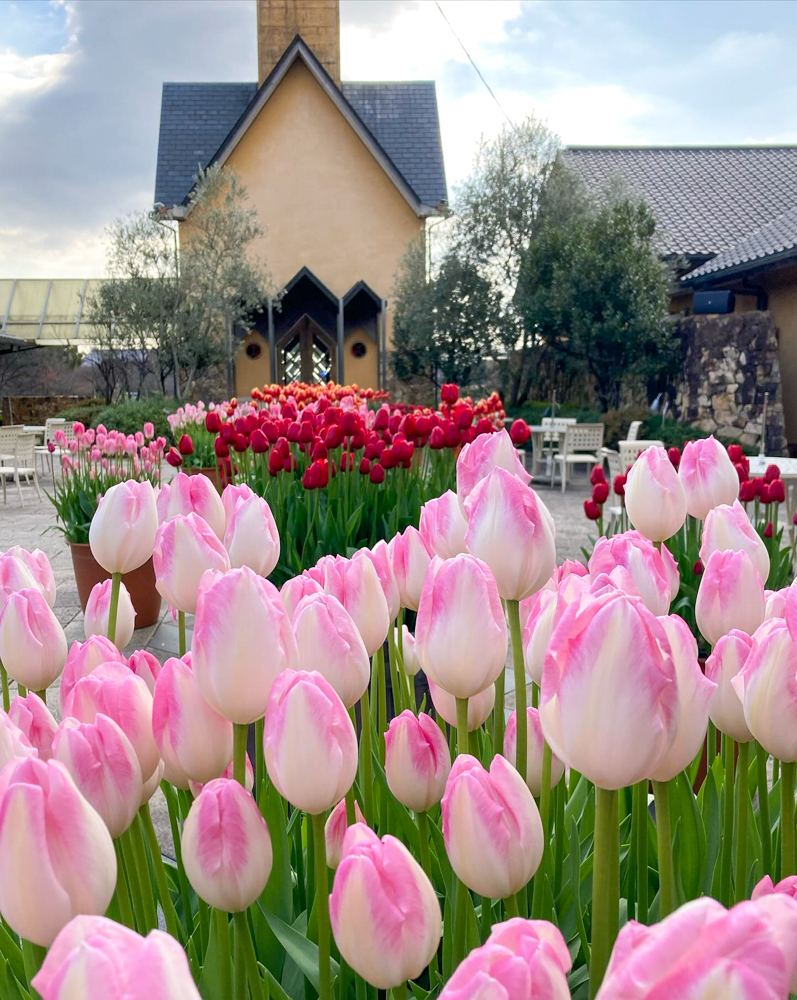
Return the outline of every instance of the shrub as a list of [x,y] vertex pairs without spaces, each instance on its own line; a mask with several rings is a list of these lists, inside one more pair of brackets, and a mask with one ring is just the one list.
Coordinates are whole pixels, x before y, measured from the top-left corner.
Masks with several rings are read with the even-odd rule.
[[151,421],[155,427],[156,434],[171,439],[167,416],[174,408],[174,402],[163,397],[149,397],[144,399],[130,399],[123,402],[104,407],[95,413],[91,421],[91,426],[95,427],[103,423],[108,430],[114,429],[131,435],[142,429],[145,422]]
[[68,421],[81,421],[86,427],[91,426],[96,414],[105,408],[107,404],[104,399],[96,398],[61,410],[56,416],[62,418]]
[[[600,416],[600,420],[605,426],[604,445],[610,448],[617,449],[619,441],[626,440],[630,425],[634,421],[639,420],[643,421],[643,427],[639,429],[644,432],[644,423],[649,416],[648,408],[637,405],[608,411]],[[648,435],[641,433],[637,437],[642,438]]]

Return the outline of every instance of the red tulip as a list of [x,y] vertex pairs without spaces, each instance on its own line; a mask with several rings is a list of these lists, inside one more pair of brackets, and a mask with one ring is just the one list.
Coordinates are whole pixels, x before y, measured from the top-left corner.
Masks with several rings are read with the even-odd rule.
[[220,437],[223,442],[228,445],[231,443],[235,435],[235,431],[233,425],[230,423],[222,423],[220,431]]
[[315,432],[311,423],[307,421],[302,421],[299,425],[298,441],[304,444],[309,444],[314,440]]
[[277,448],[273,448],[270,452],[268,458],[268,464],[269,472],[272,477],[276,476],[284,468],[284,460],[282,454]]
[[300,424],[295,421],[290,423],[287,429],[286,436],[288,441],[292,443],[299,443]]
[[740,483],[739,498],[743,503],[751,502],[756,498],[757,490],[756,481],[748,479]]
[[205,424],[206,430],[210,433],[219,433],[222,425],[221,419],[216,411],[209,411],[205,417]]
[[765,473],[764,478],[764,483],[771,483],[773,480],[780,479],[780,471],[779,466],[773,463],[768,466]]
[[449,420],[444,429],[445,441],[445,446],[452,449],[459,446],[462,441],[462,435],[457,425]]
[[192,438],[187,434],[183,434],[180,439],[178,445],[178,449],[181,455],[187,456],[193,454],[194,450],[194,446]]
[[313,461],[328,459],[328,451],[326,446],[319,440],[314,444],[311,455]]
[[488,417],[481,417],[478,421],[475,428],[476,435],[488,434],[492,434],[496,428],[492,422]]
[[670,461],[675,468],[678,469],[680,464],[681,458],[681,452],[677,447],[673,446],[674,447],[669,448],[667,453]]
[[217,437],[214,442],[214,449],[216,456],[220,459],[226,458],[229,454],[229,449],[227,445],[221,437]]
[[347,410],[342,414],[341,421],[341,428],[345,436],[351,436],[361,429],[361,422],[358,414],[352,410]]
[[232,443],[235,451],[239,453],[245,452],[249,446],[249,440],[244,434],[236,433],[236,434]]
[[596,521],[602,516],[602,511],[600,505],[590,499],[584,501],[584,511],[588,519]]
[[252,451],[256,454],[264,454],[268,453],[270,447],[268,438],[264,432],[259,428],[252,432],[250,440]]
[[377,484],[384,482],[385,476],[385,467],[378,462],[374,462],[373,466],[371,467],[369,476],[372,483]]
[[764,531],[764,537],[768,539],[773,537],[773,524],[771,521],[766,524]]
[[625,475],[615,476],[613,485],[614,493],[618,496],[623,497],[625,493],[626,477]]
[[166,462],[173,467],[177,468],[183,465],[182,458],[177,450],[173,447],[171,447],[166,455]]
[[529,427],[525,420],[519,418],[514,420],[510,428],[510,436],[514,444],[519,447],[526,443],[530,439],[531,432]]
[[734,467],[736,470],[740,483],[740,484],[746,482],[748,479],[748,471],[742,463],[734,463]]
[[459,397],[459,387],[453,383],[443,384],[441,388],[441,400],[449,406],[453,406],[457,401]]
[[593,486],[600,483],[606,483],[606,478],[602,465],[597,465],[593,467],[590,478],[590,482]]
[[778,503],[785,502],[785,489],[783,481],[778,478],[772,480],[769,484],[769,503]]
[[737,463],[741,461],[743,453],[740,444],[732,444],[728,446],[728,454],[732,462]]
[[377,431],[385,431],[388,427],[390,414],[387,407],[384,406],[377,411],[374,421],[373,428]]
[[770,488],[768,483],[759,481],[760,483],[758,490],[758,496],[761,503],[765,505],[770,503]]
[[609,493],[609,488],[607,483],[604,481],[596,483],[593,487],[592,500],[598,504],[602,504],[607,500]]
[[440,450],[444,448],[446,444],[444,431],[441,427],[437,426],[431,430],[429,438],[429,445],[434,450]]
[[359,468],[359,472],[363,475],[369,475],[371,470],[371,464],[369,458],[363,457],[360,461]]
[[454,422],[460,430],[464,430],[472,425],[474,412],[472,407],[468,404],[460,403],[454,408],[453,417]]
[[333,449],[339,447],[343,440],[344,435],[339,425],[335,424],[330,424],[325,432],[323,440],[328,449]]
[[694,562],[693,568],[693,574],[696,576],[701,576],[704,571],[704,566],[701,560],[699,559]]

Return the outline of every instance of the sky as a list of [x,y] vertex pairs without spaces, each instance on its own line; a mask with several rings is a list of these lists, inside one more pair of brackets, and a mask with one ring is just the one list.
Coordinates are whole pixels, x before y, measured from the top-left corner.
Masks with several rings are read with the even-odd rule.
[[[254,0],[0,0],[0,277],[92,277],[104,273],[104,228],[118,215],[152,206],[162,82],[255,80],[257,73]],[[439,0],[444,12],[512,121],[536,113],[568,144],[674,144],[797,143],[797,78],[793,71],[793,41],[797,33],[797,1],[779,0]],[[342,78],[368,80],[435,79],[450,196],[468,173],[478,139],[496,134],[505,120],[432,0],[341,0]]]

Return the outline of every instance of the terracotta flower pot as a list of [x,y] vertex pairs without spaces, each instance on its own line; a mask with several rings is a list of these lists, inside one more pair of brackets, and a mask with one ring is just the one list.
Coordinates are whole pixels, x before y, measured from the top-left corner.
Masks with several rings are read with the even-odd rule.
[[[130,573],[124,574],[122,580],[129,593],[136,613],[135,622],[136,629],[156,624],[160,616],[162,599],[155,586],[155,574],[151,557],[145,564]],[[109,574],[94,560],[89,544],[69,543],[71,551],[76,582],[82,609],[85,610],[92,588],[98,583],[111,578]]]
[[216,469],[212,467],[188,467],[184,466],[178,470],[190,476],[202,475],[211,480],[214,485],[220,492],[219,485],[219,475]]

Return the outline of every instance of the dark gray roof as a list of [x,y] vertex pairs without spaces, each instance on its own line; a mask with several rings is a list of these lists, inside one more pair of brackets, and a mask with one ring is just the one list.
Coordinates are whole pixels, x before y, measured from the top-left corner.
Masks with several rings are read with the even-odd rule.
[[579,175],[590,188],[600,187],[615,175],[621,175],[648,203],[657,219],[660,245],[664,252],[695,257],[714,256],[797,205],[797,146],[689,147],[568,147],[562,154],[565,163]]
[[797,255],[797,206],[796,206],[720,253],[709,261],[687,274],[682,280],[690,284],[699,279],[719,274],[723,277],[731,273],[750,269],[780,259]]
[[[207,165],[239,120],[257,92],[256,83],[165,83],[163,87],[155,191],[155,201],[170,207],[181,204],[189,192],[199,164]],[[393,83],[343,83],[341,89],[346,99],[421,201],[432,208],[447,198],[447,194],[434,81]]]

